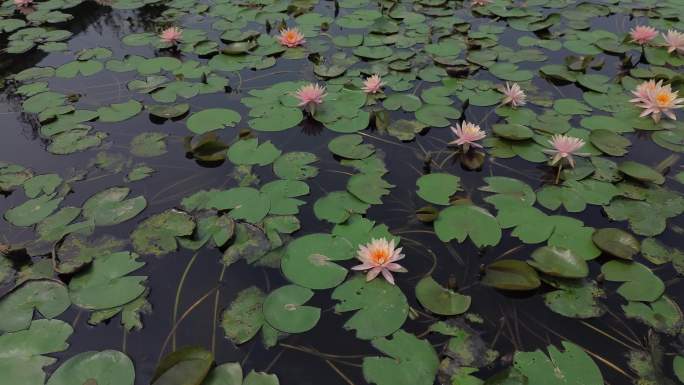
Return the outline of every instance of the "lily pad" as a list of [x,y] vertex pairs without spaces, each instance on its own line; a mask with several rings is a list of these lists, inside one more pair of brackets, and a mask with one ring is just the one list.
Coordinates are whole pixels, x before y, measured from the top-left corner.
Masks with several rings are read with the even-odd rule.
[[69,283],[69,294],[72,302],[78,306],[89,310],[107,309],[122,305],[132,301],[141,295],[146,290],[142,283],[148,278],[144,276],[129,276],[128,274],[144,266],[143,262],[137,261],[137,254],[126,252],[117,252],[106,255],[96,257],[93,261],[91,268],[76,275]]
[[362,275],[356,275],[335,289],[332,294],[332,299],[340,302],[335,307],[335,312],[340,313],[352,311],[358,311],[344,323],[344,328],[348,330],[356,330],[356,337],[362,339],[372,339],[389,335],[398,330],[404,323],[408,315],[409,306],[406,298],[399,288],[381,279],[375,279],[368,282]]
[[176,236],[186,236],[192,234],[195,224],[189,215],[181,211],[172,209],[153,216],[144,221],[132,232],[131,237],[134,249],[141,254],[163,255],[176,250],[177,246]]
[[96,226],[107,226],[121,223],[131,219],[140,213],[147,205],[147,200],[142,196],[126,199],[131,189],[125,187],[113,187],[97,193],[88,199],[83,206],[83,213],[84,217],[91,219]]
[[548,275],[566,278],[585,278],[589,273],[589,269],[585,260],[574,254],[571,250],[550,246],[545,246],[535,250],[532,254],[533,261],[528,261],[529,264],[538,270]]
[[61,365],[52,375],[46,385],[61,385],[84,384],[92,383],[99,385],[134,385],[135,373],[133,363],[126,355],[120,352],[112,350],[104,350],[106,351],[96,352],[91,351],[78,354],[70,358]]
[[347,185],[347,190],[361,201],[371,204],[382,204],[381,197],[390,193],[389,189],[395,187],[395,186],[385,181],[380,174],[368,174],[363,173],[359,174],[356,174],[349,178]]
[[45,384],[45,374],[42,368],[55,363],[56,359],[44,355],[66,350],[69,346],[66,341],[73,332],[72,326],[60,320],[49,320],[43,319],[34,321],[28,329],[10,333],[6,333],[0,336],[0,371],[3,375],[3,381],[8,381],[13,384]]
[[312,289],[326,289],[335,287],[344,281],[347,274],[347,269],[333,262],[353,258],[354,253],[348,240],[327,234],[320,233],[307,235],[290,242],[283,257],[281,266],[284,276],[295,284]]
[[363,137],[356,134],[351,134],[349,135],[343,135],[334,139],[328,143],[328,149],[336,155],[349,159],[363,159],[373,154],[375,150],[373,146],[369,144],[363,144]]
[[629,301],[638,301],[651,302],[656,300],[663,294],[665,287],[661,279],[656,276],[651,270],[642,264],[638,263],[619,260],[612,260],[602,266],[601,271],[607,281],[624,282],[618,289],[617,292]]
[[640,243],[636,238],[626,231],[616,228],[603,228],[595,231],[592,237],[593,242],[604,252],[621,259],[632,260],[636,254],[640,253]]
[[540,286],[541,282],[536,271],[526,263],[518,260],[503,259],[494,262],[486,266],[485,271],[485,275],[482,280],[483,284],[499,289],[519,291],[534,290]]
[[259,144],[257,138],[241,140],[232,145],[227,151],[228,159],[233,163],[239,165],[257,165],[264,166],[272,163],[283,153],[279,150],[269,141]]
[[365,357],[363,363],[363,375],[367,382],[379,385],[432,385],[439,366],[439,360],[434,349],[428,341],[419,339],[414,335],[401,330],[393,334],[391,339],[383,338],[373,339],[372,344],[376,348],[390,357]]
[[629,140],[610,130],[604,129],[591,130],[590,136],[590,140],[592,144],[604,153],[613,156],[622,156],[628,153],[627,147],[632,144]]
[[167,355],[160,361],[155,371],[150,385],[190,385],[201,384],[204,379],[208,374],[213,364],[213,354],[203,348],[190,346],[182,348]]
[[221,324],[226,334],[226,337],[236,344],[242,344],[252,339],[258,332],[264,323],[263,306],[265,295],[262,290],[255,286],[253,286],[239,292],[229,307],[223,312]]
[[266,298],[263,306],[265,319],[271,326],[280,331],[288,333],[302,333],[311,329],[317,324],[320,317],[320,309],[315,307],[303,305],[314,295],[312,290],[295,285],[286,285],[271,292]]
[[99,117],[99,121],[113,123],[127,120],[137,115],[142,109],[142,104],[134,100],[130,100],[130,101],[123,103],[112,104],[108,106],[98,108],[97,112]]
[[7,332],[12,332],[27,329],[30,325],[34,315],[34,309],[47,319],[51,319],[56,317],[63,313],[71,304],[67,289],[61,282],[50,280],[32,280],[25,283],[7,295],[0,299],[0,330]]
[[426,201],[434,204],[447,205],[449,204],[449,197],[455,193],[461,190],[460,182],[460,178],[451,174],[441,173],[431,173],[420,177],[415,183],[418,187],[417,194]]
[[435,231],[440,240],[444,242],[448,242],[455,239],[461,244],[468,236],[477,247],[493,246],[499,243],[501,236],[501,230],[495,217],[490,214],[487,210],[469,203],[460,202],[441,211],[434,224]]
[[625,161],[620,163],[618,167],[619,171],[626,175],[639,181],[646,182],[650,182],[658,184],[661,184],[665,182],[665,178],[662,174],[650,167],[640,163],[633,161]]
[[548,356],[540,350],[532,352],[516,352],[514,358],[514,367],[525,375],[529,385],[600,385],[604,384],[601,372],[591,357],[578,346],[568,341],[563,341],[562,345],[565,350],[561,351],[554,346],[548,346]]
[[196,134],[203,134],[212,131],[228,127],[234,127],[241,119],[240,114],[233,110],[221,108],[212,108],[210,109],[205,109],[190,116],[187,121],[187,126],[189,130]]
[[433,313],[441,315],[449,315],[449,316],[461,314],[467,311],[471,302],[471,297],[460,294],[452,290],[440,286],[432,277],[428,276],[420,280],[416,286],[415,290],[417,298],[422,305]]

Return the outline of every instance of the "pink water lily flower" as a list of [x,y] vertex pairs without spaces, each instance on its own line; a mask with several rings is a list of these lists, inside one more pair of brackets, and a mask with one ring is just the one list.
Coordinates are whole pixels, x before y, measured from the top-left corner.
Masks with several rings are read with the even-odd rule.
[[33,0],[14,0],[14,2],[15,6],[20,7],[28,7],[32,5],[33,4]]
[[684,54],[684,33],[679,32],[675,30],[668,30],[667,34],[662,34],[668,48],[668,53],[676,52],[679,54]]
[[648,26],[637,26],[630,31],[631,41],[640,45],[644,45],[654,39],[658,34],[657,30],[655,28]]
[[362,88],[362,90],[366,93],[374,94],[380,92],[384,84],[381,79],[381,78],[378,74],[374,74],[366,79]]
[[471,0],[471,6],[484,6],[489,4],[490,2],[491,4],[491,0]]
[[369,243],[365,245],[360,245],[357,254],[357,258],[363,263],[352,268],[352,270],[363,271],[368,270],[365,280],[370,281],[375,278],[381,273],[385,280],[394,286],[395,282],[391,272],[407,272],[407,270],[395,262],[404,258],[404,254],[401,254],[402,248],[395,248],[394,240],[387,241],[384,237],[380,239],[374,239]]
[[502,104],[509,104],[514,107],[522,106],[526,104],[526,94],[517,83],[510,84],[507,82],[505,86],[498,90],[504,94],[504,99],[502,100]]
[[656,83],[653,79],[641,84],[632,92],[636,97],[630,100],[639,107],[644,109],[640,116],[642,117],[650,115],[655,122],[659,122],[663,114],[671,119],[676,120],[676,116],[673,110],[684,107],[684,98],[678,98],[678,91],[672,91],[671,85],[663,85],[662,79]]
[[160,35],[160,42],[175,45],[181,42],[183,30],[177,27],[171,27],[162,31]]
[[317,84],[312,83],[301,87],[296,91],[295,96],[299,101],[298,107],[308,108],[311,115],[314,115],[316,105],[321,104],[323,100],[327,95],[325,87],[320,86]]
[[457,123],[456,127],[450,127],[453,133],[456,135],[457,139],[447,144],[452,145],[457,145],[462,147],[464,152],[467,152],[471,146],[481,148],[483,146],[476,142],[486,137],[485,132],[481,130],[480,126],[466,121],[462,123]]
[[577,151],[585,145],[585,141],[582,139],[566,135],[556,134],[548,141],[554,149],[543,150],[545,153],[554,155],[550,163],[553,165],[566,158],[571,167],[575,166],[573,155],[582,156],[586,156],[591,155],[586,153],[578,153]]
[[289,28],[287,29],[282,29],[278,38],[279,42],[286,47],[291,48],[299,46],[305,43],[306,41],[303,36],[297,28]]

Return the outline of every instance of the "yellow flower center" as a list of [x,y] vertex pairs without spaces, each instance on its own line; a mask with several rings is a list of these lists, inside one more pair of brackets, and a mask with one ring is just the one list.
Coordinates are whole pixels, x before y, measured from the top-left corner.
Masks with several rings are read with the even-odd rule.
[[662,107],[670,105],[673,99],[673,95],[667,92],[661,92],[656,95],[656,101],[659,106]]
[[285,32],[284,36],[287,41],[294,42],[298,40],[298,37],[296,32],[294,31],[288,31],[286,32]]
[[389,260],[390,256],[387,249],[382,248],[384,249],[375,249],[371,251],[370,256],[373,261],[377,264],[383,264],[387,262]]

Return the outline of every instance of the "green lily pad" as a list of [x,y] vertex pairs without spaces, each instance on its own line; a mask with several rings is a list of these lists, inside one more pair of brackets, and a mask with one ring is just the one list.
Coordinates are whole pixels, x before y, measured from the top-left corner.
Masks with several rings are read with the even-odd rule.
[[548,356],[540,350],[532,352],[516,352],[514,358],[514,367],[527,377],[527,385],[602,385],[604,381],[600,371],[596,364],[586,352],[581,347],[563,340],[562,345],[565,350],[560,352],[555,346],[548,346]]
[[665,294],[655,301],[647,303],[631,301],[626,305],[622,305],[622,308],[628,318],[636,319],[660,332],[668,334],[673,336],[678,334],[684,324],[684,317],[678,304]]
[[6,333],[0,336],[0,372],[3,376],[3,380],[13,384],[45,384],[45,374],[42,368],[55,363],[56,359],[44,355],[66,350],[69,345],[66,341],[73,332],[72,326],[60,320],[52,320],[43,319],[32,322],[28,329],[10,333]]
[[389,189],[395,187],[395,186],[382,179],[382,175],[376,174],[368,174],[363,173],[359,174],[356,174],[349,178],[347,185],[347,190],[357,198],[362,201],[371,204],[382,204],[381,197],[390,193]]
[[182,348],[167,355],[160,361],[155,371],[150,385],[190,385],[201,384],[208,374],[213,364],[214,358],[213,354],[203,348],[190,346]]
[[142,222],[131,234],[131,238],[135,251],[142,254],[150,254],[160,256],[176,250],[177,246],[176,236],[186,236],[192,234],[195,226],[191,216],[181,211],[171,209],[151,217]]
[[431,173],[420,177],[416,182],[418,187],[417,194],[423,199],[428,202],[436,204],[445,205],[449,205],[449,197],[461,190],[460,181],[460,177],[445,173]]
[[158,132],[146,132],[137,135],[131,140],[130,149],[131,154],[140,157],[154,157],[162,155],[167,152],[166,142],[165,141],[169,134]]
[[349,159],[364,159],[371,155],[375,152],[375,148],[369,144],[363,144],[363,136],[355,134],[351,134],[349,135],[343,135],[334,139],[328,143],[328,149],[336,155]]
[[186,124],[189,130],[196,134],[203,134],[212,131],[222,129],[228,127],[234,127],[241,119],[240,114],[233,110],[222,108],[211,108],[195,113],[189,117]]
[[223,312],[221,324],[226,334],[226,337],[234,343],[239,345],[251,340],[258,332],[264,323],[263,306],[265,295],[262,290],[255,286],[253,286],[239,292],[229,307]]
[[278,150],[269,140],[259,145],[256,138],[241,140],[232,145],[228,150],[227,155],[229,160],[236,165],[256,165],[265,166],[272,163],[281,155],[282,151]]
[[602,228],[595,231],[592,237],[592,239],[596,246],[604,252],[616,257],[628,260],[632,260],[640,251],[640,243],[636,238],[626,231],[616,228]]
[[98,108],[97,111],[99,117],[99,121],[113,123],[127,120],[137,115],[142,109],[142,104],[134,100],[130,100],[130,101],[123,103],[112,104],[108,106]]
[[92,383],[100,385],[134,385],[135,373],[133,363],[126,355],[120,352],[112,350],[104,350],[106,351],[96,352],[91,351],[78,354],[70,358],[61,365],[52,375],[46,385],[61,385],[84,384]]
[[41,314],[44,318],[51,319],[56,317],[63,313],[71,304],[67,289],[61,282],[49,280],[34,280],[26,282],[12,292],[0,299],[0,330],[7,332],[12,332],[27,329],[30,325],[34,315],[34,309]]
[[10,223],[16,226],[25,227],[33,225],[45,219],[57,209],[63,198],[52,194],[50,195],[41,195],[40,197],[26,201],[20,205],[7,210],[4,215],[5,219]]
[[83,213],[84,217],[91,219],[96,226],[107,226],[121,223],[131,219],[140,213],[147,206],[147,202],[143,195],[130,199],[126,199],[130,191],[128,187],[113,187],[97,193],[88,199],[83,206]]
[[544,301],[547,307],[553,311],[566,317],[584,319],[598,317],[605,313],[605,308],[599,301],[600,298],[605,298],[605,291],[598,287],[595,281],[586,281],[566,280],[552,283],[560,289],[544,294]]
[[585,260],[574,254],[571,250],[550,246],[544,246],[535,250],[531,256],[534,261],[527,261],[531,266],[544,273],[553,276],[567,278],[585,278],[589,273],[589,269]]
[[461,314],[467,311],[471,302],[471,297],[460,294],[452,290],[440,286],[432,277],[428,276],[420,280],[416,286],[415,290],[418,301],[426,308],[435,314],[444,315],[456,315]]
[[530,128],[520,124],[496,124],[492,126],[492,130],[496,135],[505,139],[517,141],[530,139],[534,136],[534,132]]
[[220,210],[230,210],[229,215],[234,219],[244,219],[251,223],[258,223],[268,214],[270,207],[270,203],[268,196],[251,187],[238,187],[227,190],[214,192],[205,203],[205,207]]
[[365,357],[363,361],[363,375],[367,382],[379,385],[433,385],[439,366],[439,359],[432,345],[426,340],[421,340],[412,334],[399,330],[393,334],[391,339],[383,338],[374,339],[371,343],[376,348],[390,357]]
[[590,139],[591,143],[605,154],[613,156],[622,156],[628,153],[627,147],[632,144],[629,140],[614,132],[606,129],[597,129],[590,132]]
[[372,339],[389,335],[398,330],[404,323],[408,315],[409,306],[406,298],[398,287],[389,283],[382,279],[375,279],[367,282],[363,275],[356,275],[335,289],[332,294],[332,299],[340,302],[335,307],[335,312],[340,313],[356,311],[354,315],[345,322],[344,328],[348,330],[356,330],[356,337],[362,339]]
[[338,265],[332,261],[348,260],[354,257],[354,253],[348,240],[327,234],[320,233],[307,235],[290,242],[283,257],[281,266],[284,276],[295,284],[312,289],[326,289],[335,287],[342,283],[347,275],[347,269]]
[[493,262],[485,267],[485,275],[482,280],[483,284],[499,289],[519,291],[534,290],[540,286],[541,282],[536,271],[526,263],[518,260],[503,259]]
[[437,235],[442,242],[448,242],[455,239],[461,244],[468,236],[477,247],[493,246],[499,243],[501,236],[501,230],[495,217],[490,214],[487,210],[469,203],[458,203],[457,205],[451,206],[441,211],[434,224],[435,231]]
[[454,120],[461,117],[461,111],[451,106],[425,104],[415,111],[415,116],[418,121],[428,126],[439,127],[448,127],[451,123],[449,119]]
[[650,182],[658,184],[661,184],[665,182],[665,178],[662,174],[650,167],[640,163],[633,161],[625,161],[620,163],[618,167],[619,171],[628,176],[637,180],[644,182]]
[[187,103],[180,103],[182,104],[166,105],[155,105],[147,106],[148,111],[149,109],[150,114],[159,118],[168,119],[173,119],[178,118],[186,114],[190,109],[190,105]]
[[493,205],[500,210],[507,207],[532,206],[536,199],[535,193],[529,185],[517,179],[506,177],[486,177],[485,180],[488,185],[478,189],[482,191],[496,194],[484,198],[485,201]]
[[311,329],[317,324],[320,317],[320,309],[315,307],[303,305],[314,295],[312,290],[295,285],[288,285],[279,288],[271,292],[266,298],[263,306],[265,319],[271,326],[280,331],[288,333],[302,333]]
[[278,179],[264,184],[261,188],[261,192],[269,197],[270,203],[269,214],[278,215],[294,215],[299,213],[299,207],[307,202],[294,198],[309,194],[310,190],[309,187],[305,182],[297,180],[288,180]]
[[89,310],[107,309],[122,305],[132,301],[141,295],[146,290],[142,283],[148,278],[144,276],[129,276],[128,274],[144,266],[143,262],[137,261],[137,254],[126,252],[117,252],[110,254],[96,257],[93,261],[91,268],[76,275],[69,283],[69,294],[72,302],[78,306]]
[[294,180],[302,180],[315,177],[318,173],[317,167],[310,165],[318,160],[317,156],[308,152],[289,152],[282,155],[274,162],[273,167],[274,173],[279,177],[283,179]]
[[353,195],[346,191],[334,191],[317,200],[314,205],[314,213],[318,219],[325,220],[334,223],[344,223],[353,213],[363,214],[371,205],[360,200]]
[[273,374],[269,374],[262,372],[256,372],[253,370],[243,379],[243,372],[239,363],[228,363],[217,366],[211,372],[201,384],[202,385],[279,385],[279,381],[277,376]]
[[665,287],[661,279],[656,276],[651,270],[642,264],[638,263],[619,260],[612,260],[603,265],[601,270],[607,281],[624,282],[618,289],[617,292],[629,301],[640,301],[651,302],[656,300],[663,294]]

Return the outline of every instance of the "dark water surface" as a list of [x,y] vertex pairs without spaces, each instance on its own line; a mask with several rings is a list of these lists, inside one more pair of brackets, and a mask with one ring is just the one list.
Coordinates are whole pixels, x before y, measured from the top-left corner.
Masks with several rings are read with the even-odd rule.
[[[88,313],[73,306],[59,317],[75,326],[68,350],[54,355],[60,362],[45,369],[49,374],[65,359],[83,351],[111,349],[124,351],[136,365],[136,385],[148,384],[160,356],[184,345],[199,345],[215,351],[216,362],[241,361],[246,372],[252,369],[278,374],[281,384],[365,384],[360,367],[363,355],[378,354],[368,342],[356,339],[353,332],[341,328],[349,316],[335,314],[328,290],[318,292],[309,304],[323,308],[320,324],[307,333],[290,336],[271,349],[264,349],[259,337],[238,347],[226,339],[218,318],[239,291],[255,284],[267,292],[288,283],[279,270],[247,265],[243,260],[229,267],[222,276],[221,250],[202,248],[190,266],[194,252],[182,249],[162,257],[142,257],[147,264],[134,274],[147,275],[153,312],[143,316],[144,329],[126,333],[116,318],[98,326],[87,325]],[[474,298],[469,312],[479,314],[484,322],[478,327],[484,340],[501,355],[495,364],[478,372],[482,379],[510,365],[514,350],[531,351],[567,339],[591,352],[608,385],[631,384],[625,353],[635,348],[624,335],[648,347],[648,326],[625,318],[620,306],[624,300],[614,293],[617,283],[606,282],[608,314],[584,321],[560,316],[544,306],[540,290],[518,294],[501,292],[480,284],[482,266],[502,257],[524,259],[539,245],[523,245],[506,231],[500,244],[480,250],[470,242],[443,244],[432,232],[432,225],[418,222],[414,211],[426,204],[415,194],[415,180],[425,171],[425,151],[436,151],[435,159],[445,159],[445,143],[453,139],[448,128],[432,128],[408,143],[370,129],[363,131],[365,140],[384,154],[389,173],[384,178],[396,186],[382,204],[370,207],[366,217],[387,225],[392,233],[401,236],[407,257],[403,263],[409,271],[397,280],[414,309],[421,309],[412,292],[418,280],[431,271],[438,283],[455,279],[461,292]],[[67,176],[75,170],[84,170],[99,151],[129,157],[128,143],[135,135],[149,130],[169,133],[167,154],[143,160],[157,172],[143,181],[124,184],[123,174],[91,169],[86,179],[75,183],[61,205],[80,207],[90,195],[114,185],[129,185],[132,196],[145,195],[149,204],[141,216],[116,226],[96,228],[93,238],[106,234],[125,239],[142,219],[179,205],[182,198],[202,189],[235,187],[231,162],[203,166],[186,155],[182,139],[189,134],[184,120],[158,122],[144,113],[122,123],[88,123],[110,135],[102,147],[63,157],[46,152],[47,142],[40,137],[35,116],[21,112],[21,100],[10,83],[3,88],[0,104],[0,159],[33,169],[37,174],[53,173]],[[154,19],[165,7],[152,6],[132,11],[116,10],[88,1],[70,11],[76,19],[58,26],[74,33],[68,44],[71,52],[94,47],[111,48],[115,60],[129,53],[150,57],[161,53],[149,47],[127,47],[120,40],[130,33],[155,30]],[[339,135],[312,121],[304,121],[300,126],[279,133],[256,132],[260,142],[270,140],[282,151],[308,151],[318,155],[319,176],[309,181],[311,192],[298,216],[303,227],[296,235],[331,231],[332,225],[315,218],[312,203],[329,191],[345,190],[348,170],[326,149],[329,141]],[[246,128],[247,109],[239,102],[249,91],[287,80],[315,80],[308,60],[278,60],[277,65],[262,71],[244,71],[231,75],[228,92],[196,96],[188,101],[193,112],[212,107],[225,107],[239,111],[244,120],[236,128],[218,131],[225,142],[233,141],[240,128]],[[481,170],[467,171],[454,156],[441,170],[459,176],[464,190],[456,194],[484,206],[483,193],[477,190],[485,176],[510,176],[527,182],[535,190],[553,179],[553,170],[546,165],[527,162],[519,158],[505,159],[487,158]],[[50,79],[51,91],[81,95],[78,107],[84,109],[150,97],[128,91],[125,84],[140,75],[103,71],[94,76],[71,79]],[[72,53],[45,53],[33,50],[23,55],[1,54],[0,75],[7,76],[33,66],[58,66],[72,60]],[[639,132],[626,135],[632,142],[628,158],[654,166],[672,153],[654,144],[650,137]],[[611,222],[599,206],[589,205],[584,212],[568,214],[593,227],[627,227],[627,222]],[[680,302],[683,285],[669,264],[656,268],[658,276],[665,281],[668,295]],[[463,117],[487,129],[500,120],[488,107],[467,107]],[[593,19],[593,25],[623,35],[634,23],[627,15]],[[546,81],[535,76],[534,83],[555,98],[581,98],[581,92],[574,84],[550,87]],[[684,247],[681,236],[684,220],[680,217],[668,221],[668,230],[657,238],[669,245]],[[2,220],[0,230],[7,243],[15,244],[32,239],[32,231],[15,227]],[[421,336],[435,319],[425,313],[405,324],[403,329]],[[217,39],[218,33],[210,30],[211,23],[190,15],[184,27],[208,30],[210,38]],[[0,199],[2,212],[26,201],[20,190]],[[562,62],[566,52],[546,52],[549,62],[521,64],[533,71],[541,65]],[[173,332],[174,303],[183,272],[187,273],[180,294],[178,317],[184,316]],[[600,73],[611,75],[616,71],[620,58],[602,55],[606,62]],[[513,46],[518,37],[529,33],[506,31],[498,44]],[[334,3],[325,1],[314,8],[319,14],[335,16]],[[254,168],[264,182],[273,179],[271,167]],[[429,335],[439,353],[446,339]],[[672,354],[670,337],[661,336],[661,346]],[[591,262],[591,278],[600,273],[600,264]],[[669,179],[665,186],[681,192],[681,185]],[[502,82],[482,71],[473,77]],[[412,115],[393,112],[393,119]],[[347,260],[343,265],[349,267],[356,263]],[[578,126],[578,116],[570,122]]]

